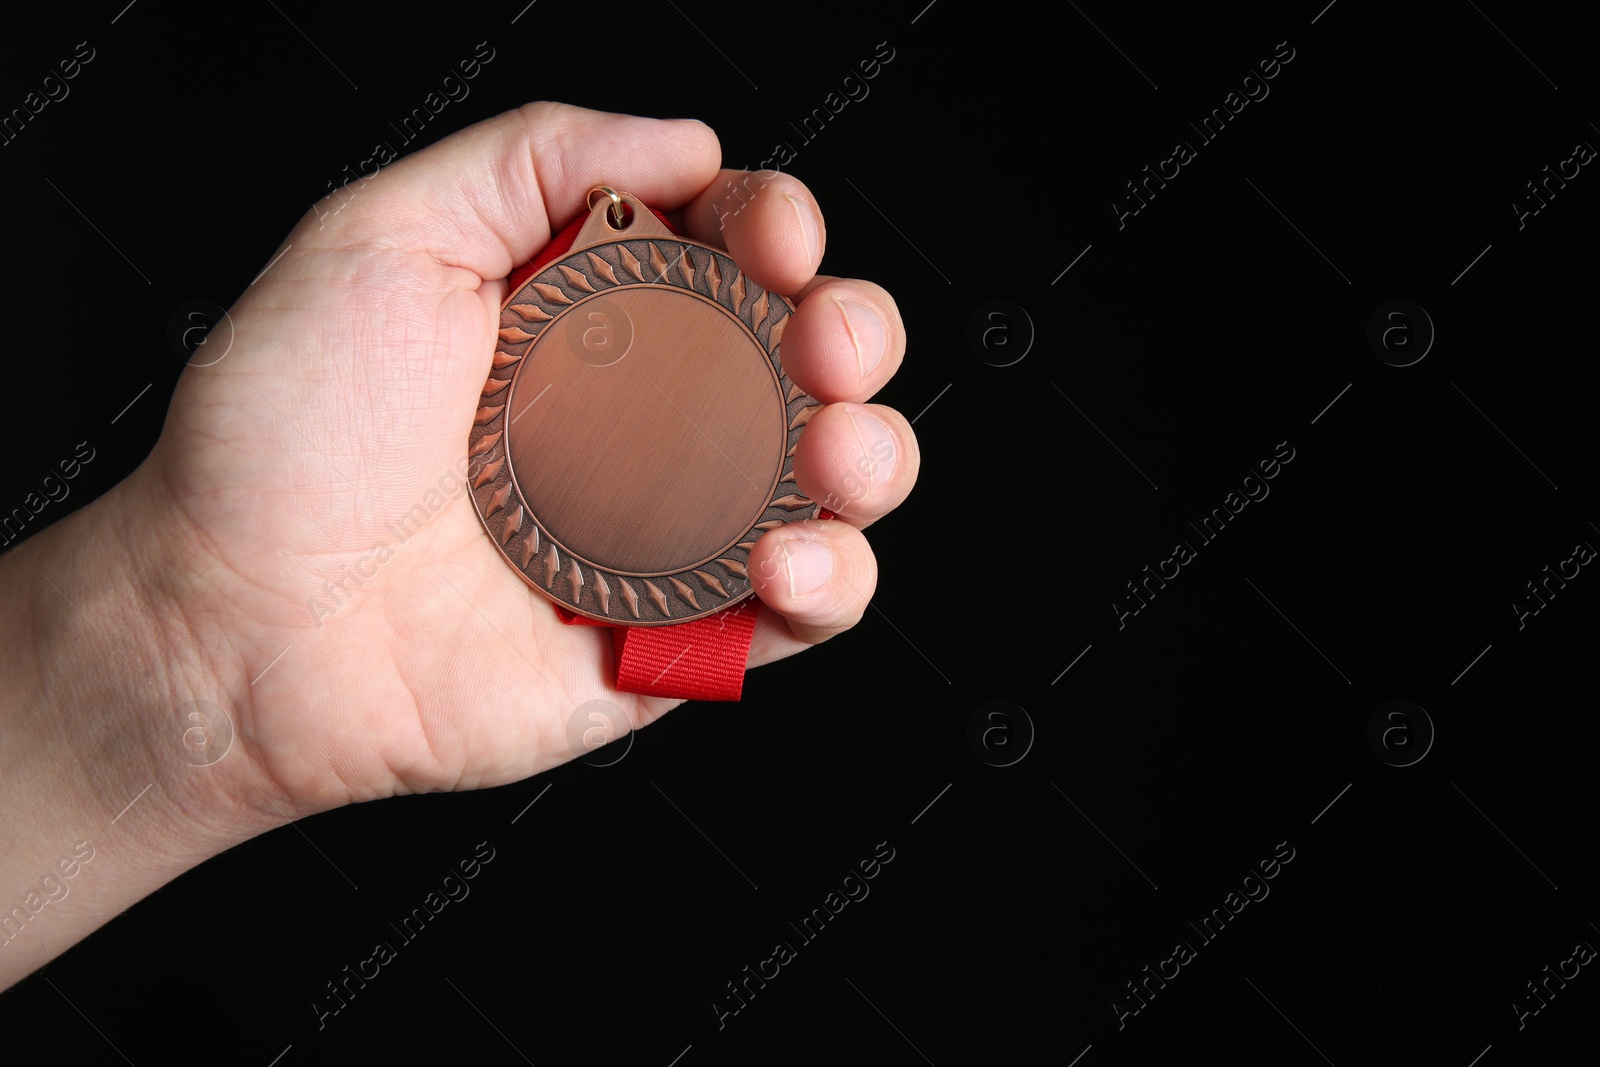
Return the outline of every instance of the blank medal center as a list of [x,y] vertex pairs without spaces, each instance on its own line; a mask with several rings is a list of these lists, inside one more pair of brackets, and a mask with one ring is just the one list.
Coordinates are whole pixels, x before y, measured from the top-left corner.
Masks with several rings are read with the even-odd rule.
[[[786,446],[785,408],[771,361],[740,323],[704,299],[682,290],[624,287],[578,303],[545,326],[510,389],[508,447],[518,485],[539,522],[554,540],[595,565],[627,574],[660,574],[698,565],[736,543],[758,521],[770,501]],[[594,350],[626,340],[632,334],[624,357],[603,367]]]

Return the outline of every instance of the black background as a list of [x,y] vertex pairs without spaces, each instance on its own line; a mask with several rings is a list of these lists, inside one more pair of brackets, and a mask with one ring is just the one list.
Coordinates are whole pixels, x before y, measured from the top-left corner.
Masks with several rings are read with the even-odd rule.
[[[1600,981],[1587,967],[1520,1030],[1510,1002],[1582,940],[1600,945],[1592,828],[1597,585],[1587,568],[1520,631],[1510,598],[1600,532],[1593,459],[1592,243],[1600,181],[1588,166],[1520,229],[1511,201],[1582,141],[1600,145],[1592,11],[1485,3],[1068,4],[716,5],[690,1],[608,8],[556,0],[347,10],[298,2],[183,5],[115,0],[13,21],[0,47],[0,110],[9,111],[84,39],[96,58],[0,155],[9,257],[0,503],[8,509],[83,438],[99,451],[54,519],[125,477],[153,447],[182,361],[166,341],[170,317],[189,300],[231,304],[311,204],[484,40],[496,57],[412,147],[534,98],[711,123],[731,166],[758,166],[782,140],[828,216],[827,273],[875,279],[899,300],[911,340],[903,371],[878,399],[916,417],[923,475],[908,504],[871,531],[883,572],[872,610],[850,635],[750,676],[741,704],[683,706],[605,768],[575,763],[512,787],[357,805],[260,837],[175,881],[0,998],[5,1043],[86,1063],[434,1061],[639,1064],[770,1063],[1534,1063],[1593,1045]],[[483,840],[496,852],[471,889],[320,1030],[311,1003]],[[1282,441],[1295,450],[1270,489],[1120,630],[1111,602]],[[827,929],[721,1028],[711,1004],[882,841],[895,857]],[[1285,40],[1295,57],[1196,160],[1120,229],[1112,203]],[[1367,345],[1368,316],[1395,298],[1425,307],[1438,335],[1424,360],[1394,368]],[[1399,698],[1425,707],[1436,737],[1420,762],[1390,767],[1366,740],[1373,709]],[[1020,305],[1037,333],[1021,362],[995,367],[968,348],[968,318],[990,299]],[[1283,841],[1295,857],[1211,945],[1190,930]],[[808,144],[792,129],[883,42],[895,58]],[[1186,939],[1199,955],[1120,1029],[1113,1001]],[[1020,706],[990,739],[990,766],[968,723],[992,699]]]

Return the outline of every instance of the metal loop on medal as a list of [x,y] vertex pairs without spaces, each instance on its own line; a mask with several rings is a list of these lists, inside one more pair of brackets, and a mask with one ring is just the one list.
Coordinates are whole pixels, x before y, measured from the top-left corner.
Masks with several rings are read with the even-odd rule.
[[596,193],[611,199],[611,206],[609,210],[610,224],[616,229],[620,230],[625,228],[625,218],[623,212],[624,202],[620,194],[613,188],[601,185],[597,185],[591,189],[587,195],[587,205],[590,210],[594,208]]

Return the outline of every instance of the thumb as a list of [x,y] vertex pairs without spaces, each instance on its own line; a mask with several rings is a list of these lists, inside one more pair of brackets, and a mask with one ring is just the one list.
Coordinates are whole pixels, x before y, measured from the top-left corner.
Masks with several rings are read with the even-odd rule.
[[498,280],[529,259],[584,208],[587,192],[598,183],[625,189],[662,211],[680,207],[710,185],[719,172],[721,149],[715,133],[703,123],[690,119],[660,120],[596,111],[559,103],[532,103],[466,128],[347,187],[321,202],[300,226],[308,246],[339,247],[377,243],[386,248],[428,254],[443,266],[469,269],[481,279]]

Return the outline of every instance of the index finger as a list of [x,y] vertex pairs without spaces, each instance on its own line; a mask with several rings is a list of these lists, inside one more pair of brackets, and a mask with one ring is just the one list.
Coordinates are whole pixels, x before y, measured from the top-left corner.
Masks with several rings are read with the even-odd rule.
[[723,169],[706,189],[684,206],[681,217],[686,234],[698,242],[726,249],[750,279],[767,290],[788,295],[798,291],[815,277],[827,242],[823,216],[811,192],[797,179],[777,171],[753,172]]

